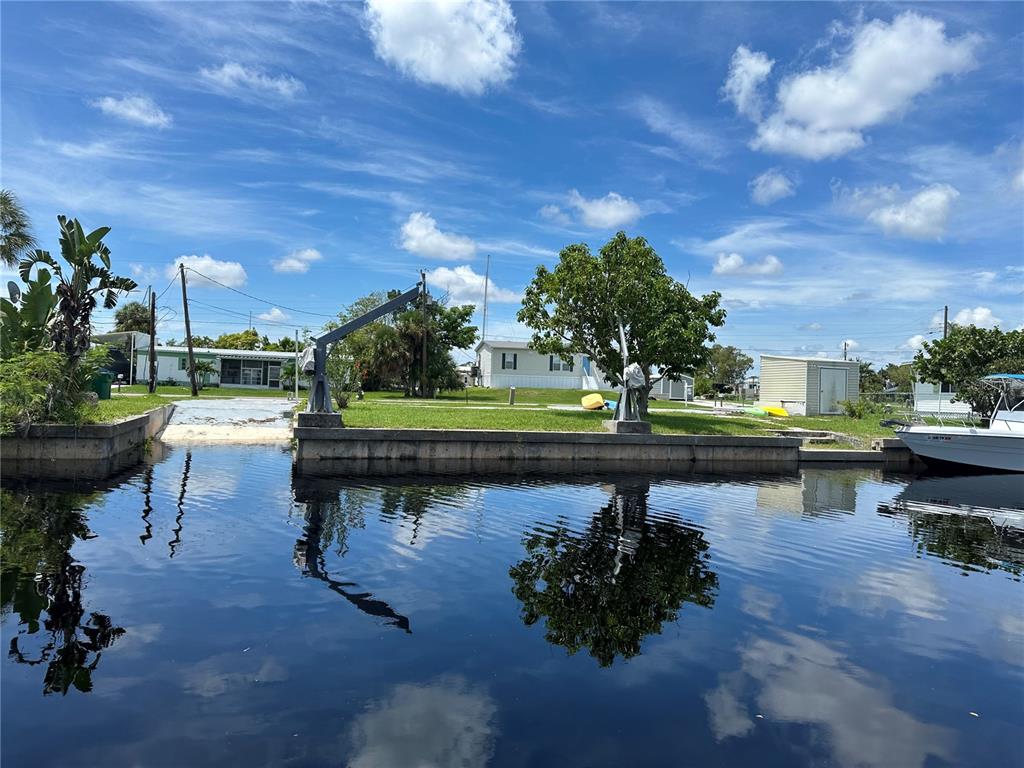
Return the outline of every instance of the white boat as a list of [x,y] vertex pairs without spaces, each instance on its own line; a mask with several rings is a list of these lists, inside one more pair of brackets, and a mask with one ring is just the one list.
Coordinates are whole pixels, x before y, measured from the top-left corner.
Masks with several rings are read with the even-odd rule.
[[921,458],[997,470],[1024,472],[1024,397],[1020,391],[1024,386],[1024,374],[997,374],[984,377],[981,381],[999,390],[1000,396],[987,427],[914,424],[899,424],[895,435],[912,451]]

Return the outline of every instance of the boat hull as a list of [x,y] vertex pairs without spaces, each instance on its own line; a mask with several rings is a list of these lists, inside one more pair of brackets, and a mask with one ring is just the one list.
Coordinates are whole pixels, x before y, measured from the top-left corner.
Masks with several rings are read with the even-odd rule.
[[1024,433],[998,432],[968,428],[920,427],[915,426],[899,430],[896,434],[913,453],[926,460],[935,460],[977,467],[1007,471],[1024,472]]

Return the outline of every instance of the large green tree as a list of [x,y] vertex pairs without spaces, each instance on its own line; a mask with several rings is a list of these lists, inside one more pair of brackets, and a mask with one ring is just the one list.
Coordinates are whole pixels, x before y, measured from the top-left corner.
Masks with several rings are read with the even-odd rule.
[[917,374],[924,381],[936,384],[949,383],[956,393],[955,399],[970,404],[975,413],[986,416],[995,408],[998,395],[992,388],[979,382],[980,377],[995,373],[1024,373],[1024,331],[1019,330],[1004,332],[998,328],[986,329],[971,325],[951,325],[946,338],[925,342],[915,357],[913,365]]
[[723,325],[726,311],[719,306],[720,296],[716,291],[698,298],[667,274],[663,261],[643,237],[630,238],[620,231],[595,256],[583,242],[564,247],[553,271],[541,265],[527,288],[517,319],[534,330],[531,345],[537,352],[560,355],[565,359],[574,352],[588,355],[614,385],[622,385],[623,355],[619,345],[619,319],[624,325],[629,362],[639,364],[645,373],[646,387],[639,397],[640,412],[646,415],[649,390],[663,377],[699,369],[708,361],[707,343],[715,339],[711,329]]
[[734,346],[725,346],[716,344],[709,348],[707,361],[700,371],[715,385],[723,386],[730,386],[742,381],[753,364],[753,359]]
[[240,332],[224,334],[215,339],[212,346],[216,348],[247,350],[257,350],[262,348],[262,340],[258,332],[254,329],[248,329]]
[[31,227],[29,219],[13,192],[6,189],[0,189],[0,262],[9,267],[15,267],[23,257],[27,256],[36,245],[31,233]]
[[137,332],[148,333],[150,316],[148,308],[140,302],[133,301],[125,304],[115,312],[114,319],[116,332]]

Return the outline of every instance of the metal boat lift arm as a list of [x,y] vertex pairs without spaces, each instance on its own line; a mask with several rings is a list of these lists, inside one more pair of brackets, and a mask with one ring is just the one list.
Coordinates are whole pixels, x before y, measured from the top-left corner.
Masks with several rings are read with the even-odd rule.
[[357,330],[382,317],[403,307],[423,294],[424,285],[421,281],[416,286],[370,311],[314,339],[313,354],[313,381],[307,411],[313,413],[331,413],[332,409],[330,400],[329,383],[326,373],[326,361],[328,345],[339,341]]

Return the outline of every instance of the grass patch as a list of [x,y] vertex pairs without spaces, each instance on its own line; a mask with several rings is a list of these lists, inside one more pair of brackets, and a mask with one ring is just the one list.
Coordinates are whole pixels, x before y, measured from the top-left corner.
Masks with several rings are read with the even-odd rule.
[[168,398],[155,395],[148,395],[140,397],[113,397],[109,400],[101,400],[95,409],[87,409],[85,423],[110,423],[141,414],[159,407],[167,405],[171,402]]
[[[207,387],[199,391],[199,398],[252,397],[268,397],[285,399],[292,392],[279,389],[253,389],[233,387]],[[167,385],[158,385],[155,394],[178,397],[191,397],[191,390],[189,386]],[[112,394],[116,396],[119,392],[123,394],[140,394],[145,395],[149,392],[146,384],[135,384],[120,387],[112,386]]]

